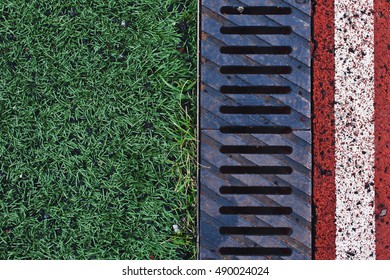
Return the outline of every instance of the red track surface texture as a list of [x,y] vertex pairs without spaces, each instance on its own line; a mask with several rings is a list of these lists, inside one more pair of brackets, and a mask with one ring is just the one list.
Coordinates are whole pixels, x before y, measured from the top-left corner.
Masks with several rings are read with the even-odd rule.
[[389,75],[390,61],[390,35],[388,27],[390,23],[390,2],[387,0],[374,0],[375,18],[375,189],[376,201],[375,205],[376,213],[376,255],[377,259],[390,259],[390,214],[389,210],[390,202],[390,123],[390,79]]
[[[336,168],[335,152],[337,148],[335,142],[335,27],[335,11],[334,0],[317,0],[314,6],[313,28],[313,140],[314,186],[313,190],[315,217],[314,259],[336,259],[336,227],[335,223],[336,199],[335,166]],[[375,215],[376,222],[375,229],[375,255],[377,259],[390,259],[390,139],[390,78],[389,74],[390,62],[390,33],[388,27],[390,23],[390,0],[373,0],[375,18],[374,27],[375,45],[374,50],[375,104],[374,108],[375,124]]]
[[334,70],[335,66],[334,57],[334,4],[333,0],[324,0],[322,1],[316,1],[314,16],[313,28],[314,32],[313,37],[314,46],[313,77],[313,144],[313,167],[314,171],[313,178],[314,186],[313,191],[315,215],[315,246],[314,259],[335,259],[335,205],[336,201],[335,188],[335,144],[334,135],[335,131],[334,122]]

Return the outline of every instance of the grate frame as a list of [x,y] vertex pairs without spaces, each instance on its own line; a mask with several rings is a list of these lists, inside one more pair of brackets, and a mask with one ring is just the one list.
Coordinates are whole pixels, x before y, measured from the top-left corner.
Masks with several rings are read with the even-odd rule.
[[[312,190],[311,129],[311,1],[277,0],[200,0],[198,7],[199,22],[198,55],[198,187],[198,259],[312,259],[312,247],[311,194]],[[242,26],[262,26],[251,31]],[[269,7],[264,10],[260,6]]]

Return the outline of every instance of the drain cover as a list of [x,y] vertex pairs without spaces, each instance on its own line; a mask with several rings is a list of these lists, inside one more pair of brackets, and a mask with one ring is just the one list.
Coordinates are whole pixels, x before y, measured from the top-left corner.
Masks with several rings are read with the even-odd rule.
[[311,240],[311,90],[310,63],[311,1],[279,0],[224,0],[200,0],[200,69],[199,92],[200,111],[199,130],[200,149],[199,158],[199,259],[312,259]]

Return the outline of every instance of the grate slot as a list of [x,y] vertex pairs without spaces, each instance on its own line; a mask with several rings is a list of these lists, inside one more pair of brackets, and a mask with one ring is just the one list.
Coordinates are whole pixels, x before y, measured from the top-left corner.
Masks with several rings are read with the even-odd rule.
[[219,171],[223,174],[291,174],[292,172],[292,168],[288,166],[221,166]]
[[220,128],[220,132],[228,134],[229,133],[233,133],[264,134],[287,134],[292,132],[292,131],[291,127],[283,126],[221,126]]
[[266,6],[249,6],[245,7],[241,6],[223,6],[219,11],[223,14],[236,14],[257,15],[287,15],[291,14],[291,8],[289,7]]
[[256,207],[234,206],[222,206],[219,210],[221,214],[228,215],[288,215],[292,213],[292,208],[290,207]]
[[287,86],[231,86],[225,85],[220,87],[220,92],[224,94],[287,94],[291,93],[291,88]]
[[275,195],[288,195],[292,193],[292,188],[290,187],[273,187],[253,186],[222,186],[218,191],[222,194],[254,194]]
[[288,106],[221,106],[220,108],[220,112],[224,114],[290,114],[292,109]]
[[231,66],[221,66],[219,71],[223,74],[288,74],[292,73],[292,68],[289,66],[238,66],[235,65]]
[[284,256],[289,256],[292,254],[292,250],[289,248],[264,248],[260,247],[254,248],[229,247],[223,247],[219,249],[219,251],[221,255],[232,255],[253,256],[267,256],[271,255]]
[[224,46],[220,48],[220,52],[224,54],[269,54],[278,55],[291,54],[292,50],[292,48],[288,46],[273,46],[269,47],[259,46]]
[[292,229],[287,227],[222,227],[219,229],[219,233],[223,235],[275,235],[291,235],[292,233]]
[[220,152],[226,154],[226,153],[235,154],[291,154],[293,150],[292,147],[288,146],[259,146],[237,145],[225,145],[220,148]]
[[232,34],[253,35],[268,34],[277,35],[288,35],[292,33],[292,28],[289,26],[274,27],[272,26],[222,26],[219,31],[223,34]]

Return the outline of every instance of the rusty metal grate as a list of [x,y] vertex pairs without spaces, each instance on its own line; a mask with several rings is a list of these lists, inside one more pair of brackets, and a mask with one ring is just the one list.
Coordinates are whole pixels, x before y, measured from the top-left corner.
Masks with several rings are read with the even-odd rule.
[[300,0],[200,0],[200,25],[199,140],[199,259],[310,259],[312,255],[311,242],[311,100],[310,54],[311,12],[310,1]]

